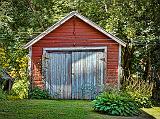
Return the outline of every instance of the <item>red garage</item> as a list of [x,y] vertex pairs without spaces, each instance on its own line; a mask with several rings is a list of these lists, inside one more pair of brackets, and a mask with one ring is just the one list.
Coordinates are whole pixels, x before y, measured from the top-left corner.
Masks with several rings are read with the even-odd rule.
[[25,49],[29,48],[31,61],[30,64],[31,83],[32,87],[37,86],[48,90],[50,94],[56,98],[67,99],[93,99],[101,91],[105,84],[109,83],[114,84],[119,84],[119,80],[121,59],[121,46],[125,46],[125,43],[123,41],[109,33],[108,33],[94,23],[83,16],[76,12],[71,12],[71,13],[55,24],[46,30],[29,42],[24,46]]

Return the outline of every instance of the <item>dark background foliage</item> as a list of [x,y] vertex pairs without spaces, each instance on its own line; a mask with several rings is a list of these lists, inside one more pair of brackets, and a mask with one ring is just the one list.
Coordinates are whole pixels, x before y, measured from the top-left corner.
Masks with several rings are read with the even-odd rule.
[[27,51],[22,49],[22,46],[34,37],[51,25],[73,10],[79,12],[83,15],[87,17],[102,27],[107,31],[115,35],[127,43],[127,47],[123,49],[122,63],[123,73],[121,82],[123,87],[124,82],[128,81],[135,76],[139,77],[143,80],[155,83],[154,88],[155,98],[159,100],[159,92],[158,92],[160,85],[159,81],[160,67],[160,57],[159,44],[160,21],[159,23],[160,15],[160,4],[159,0],[94,0],[42,0],[1,0],[0,3],[0,64],[1,68],[5,68],[15,79],[16,80],[26,80],[27,75]]

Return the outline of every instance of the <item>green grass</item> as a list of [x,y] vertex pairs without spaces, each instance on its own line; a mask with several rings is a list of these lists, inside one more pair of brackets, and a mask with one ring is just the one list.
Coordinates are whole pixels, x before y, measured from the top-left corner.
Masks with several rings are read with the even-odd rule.
[[1,101],[0,104],[0,119],[150,119],[150,116],[149,116],[145,114],[141,114],[140,116],[136,117],[128,117],[112,116],[101,114],[99,114],[93,111],[91,102],[87,101],[78,100],[74,101],[76,100],[19,100],[17,101]]
[[142,110],[151,115],[157,119],[160,119],[160,107],[154,107],[152,108],[143,108]]

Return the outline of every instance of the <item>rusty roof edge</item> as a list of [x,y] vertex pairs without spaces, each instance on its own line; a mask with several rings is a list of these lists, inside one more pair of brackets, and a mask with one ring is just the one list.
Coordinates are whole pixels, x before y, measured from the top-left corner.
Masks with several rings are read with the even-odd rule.
[[71,12],[66,16],[53,25],[43,32],[23,46],[24,49],[26,49],[33,45],[33,44],[37,42],[42,38],[52,31],[54,30],[61,25],[74,16],[76,16],[82,20],[96,29],[106,35],[110,37],[114,40],[120,44],[125,47],[126,45],[126,43],[120,39],[113,35],[107,32],[96,24],[94,23],[90,20],[80,14],[76,11],[73,11]]

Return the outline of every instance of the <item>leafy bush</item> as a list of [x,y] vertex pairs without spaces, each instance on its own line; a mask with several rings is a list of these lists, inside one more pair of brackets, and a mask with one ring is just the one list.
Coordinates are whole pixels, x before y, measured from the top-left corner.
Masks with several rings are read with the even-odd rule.
[[6,100],[6,96],[2,89],[0,87],[0,100]]
[[112,91],[108,92],[105,92],[101,94],[93,101],[94,103],[94,110],[100,112],[111,115],[124,116],[129,116],[138,115],[139,113],[139,109],[137,105],[133,99],[126,93],[121,92],[117,91]]
[[122,86],[122,89],[128,91],[137,92],[146,96],[150,96],[151,97],[152,96],[152,92],[154,83],[150,81],[146,81],[140,78],[132,78],[126,81],[125,82]]
[[40,89],[42,88],[36,87],[29,93],[29,98],[34,99],[49,99],[50,97],[48,91],[44,90]]
[[134,99],[137,104],[139,108],[145,107],[146,108],[152,107],[152,102],[149,96],[146,96],[137,92],[128,92],[133,99]]
[[27,78],[28,77],[24,77],[24,78],[19,80],[15,80],[14,84],[13,85],[10,93],[11,97],[12,99],[12,97],[16,97],[17,99],[21,99],[28,98],[28,88],[29,82]]
[[130,94],[131,97],[133,98],[140,108],[144,107],[149,108],[147,107],[152,107],[152,103],[151,98],[152,96],[153,82],[145,81],[139,78],[132,78],[124,83],[126,84],[122,86],[122,90],[125,91]]

